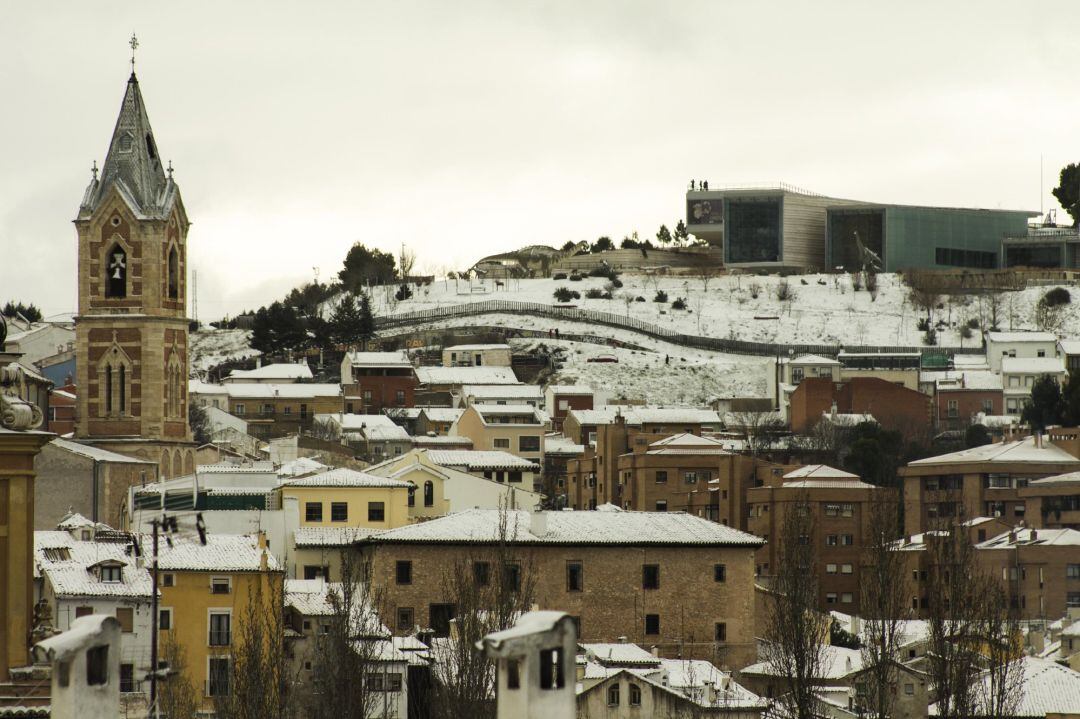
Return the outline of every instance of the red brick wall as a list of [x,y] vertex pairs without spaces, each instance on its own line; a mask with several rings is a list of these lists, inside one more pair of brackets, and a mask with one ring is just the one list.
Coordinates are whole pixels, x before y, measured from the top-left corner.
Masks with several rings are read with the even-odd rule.
[[[938,390],[936,398],[936,414],[938,422],[946,424],[953,422],[966,425],[972,415],[984,411],[983,407],[984,401],[988,400],[992,401],[992,410],[989,414],[999,415],[1003,413],[1003,394],[1001,390],[974,391],[970,390]],[[954,399],[957,403],[957,412],[955,417],[950,417],[948,410],[948,402]]]

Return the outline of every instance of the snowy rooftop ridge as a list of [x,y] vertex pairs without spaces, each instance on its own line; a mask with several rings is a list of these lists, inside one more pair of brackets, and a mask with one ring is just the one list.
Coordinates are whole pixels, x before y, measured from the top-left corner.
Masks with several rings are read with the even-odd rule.
[[521,384],[511,368],[507,367],[483,366],[468,366],[464,367],[416,367],[415,372],[419,384],[428,385],[514,385]]
[[801,467],[784,475],[784,480],[793,479],[830,479],[859,480],[859,476],[845,471],[822,464],[813,464]]
[[496,450],[448,450],[428,449],[428,456],[434,463],[442,466],[459,467],[466,467],[470,469],[539,469],[537,464],[504,451]]
[[[514,543],[564,545],[604,545],[735,546],[758,547],[764,543],[759,537],[682,512],[589,511],[531,512],[511,509],[506,516],[506,540]],[[501,510],[472,509],[425,522],[389,530],[368,540],[372,543],[485,543],[499,541]]]
[[80,456],[99,461],[115,463],[140,464],[155,464],[154,462],[140,459],[120,454],[95,446],[56,437],[50,444],[56,447]]
[[250,370],[232,370],[227,380],[238,380],[291,379],[296,380],[311,379],[313,376],[309,366],[305,363],[272,363]]
[[[161,545],[159,557],[159,569],[169,571],[261,571],[261,558],[265,552],[268,571],[279,571],[283,569],[277,558],[268,549],[258,547],[258,538],[253,535],[226,535],[209,533],[207,537],[207,544],[203,546],[197,538],[179,537],[173,539],[171,546],[166,544]],[[143,546],[150,546],[151,540],[149,536],[143,536]]]
[[1044,463],[1080,466],[1080,460],[1048,441],[1043,441],[1041,446],[1037,446],[1035,437],[1028,437],[1024,439],[990,444],[946,454],[913,461],[908,466],[913,467],[932,466],[941,464],[992,463],[1026,462],[1033,463]]
[[358,488],[362,487],[379,488],[408,488],[412,486],[410,483],[402,481],[378,476],[359,471],[346,468],[338,468],[305,477],[282,482],[282,487],[321,487]]
[[622,416],[628,425],[669,423],[680,424],[702,424],[721,425],[721,419],[718,413],[712,410],[689,407],[638,407],[609,405],[602,408],[589,410],[571,409],[566,416],[575,418],[579,425],[600,425],[613,424],[618,416]]
[[371,352],[349,351],[347,356],[351,364],[356,367],[390,367],[397,368],[412,367],[406,351]]
[[1010,549],[1020,546],[1069,546],[1080,547],[1080,532],[1074,529],[1020,528],[1012,531],[1003,533],[977,545],[981,549]]
[[294,530],[293,535],[294,543],[297,548],[324,547],[341,547],[350,545],[361,539],[380,533],[385,530],[363,527],[301,527]]
[[337,397],[342,395],[341,386],[337,384],[319,383],[230,383],[223,387],[231,399],[299,399],[319,397]]

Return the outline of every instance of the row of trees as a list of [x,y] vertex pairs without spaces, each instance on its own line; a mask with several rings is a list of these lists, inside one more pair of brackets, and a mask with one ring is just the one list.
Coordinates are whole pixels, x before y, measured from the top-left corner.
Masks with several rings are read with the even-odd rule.
[[317,304],[310,306],[292,303],[288,297],[284,302],[276,302],[255,312],[252,327],[251,347],[265,353],[312,348],[330,349],[335,346],[356,344],[372,339],[375,328],[370,296],[365,292],[360,292],[358,299],[351,294],[343,294],[328,319],[323,317]]
[[[679,219],[672,231],[665,224],[660,227],[655,236],[655,246],[651,238],[641,239],[637,231],[625,236],[618,245],[620,249],[652,249],[657,246],[663,247],[672,246],[688,246],[705,244],[696,238],[692,239],[683,220]],[[616,249],[615,242],[608,236],[601,236],[587,248],[589,253],[597,253]],[[572,241],[567,241],[561,248],[564,252],[572,250],[578,245]]]
[[20,315],[30,322],[40,322],[43,316],[40,310],[33,303],[25,304],[18,302],[8,301],[0,310],[0,312],[4,317],[13,318]]
[[[1000,582],[977,565],[973,546],[962,524],[944,528],[930,545],[926,588],[928,640],[926,671],[940,717],[951,719],[973,716],[1009,717],[1016,708],[1022,688],[1022,670],[1019,664],[1019,624],[1012,597]],[[786,691],[777,699],[790,718],[815,719],[823,713],[817,693],[825,668],[832,618],[818,611],[816,522],[807,497],[789,507],[782,520],[773,585],[769,591],[764,653],[771,670],[784,681]],[[908,607],[905,554],[891,549],[891,544],[900,534],[896,491],[879,488],[871,504],[870,525],[876,530],[863,554],[860,606],[866,625],[859,637],[865,682],[858,698],[860,714],[882,719],[893,716],[896,699],[895,689]]]

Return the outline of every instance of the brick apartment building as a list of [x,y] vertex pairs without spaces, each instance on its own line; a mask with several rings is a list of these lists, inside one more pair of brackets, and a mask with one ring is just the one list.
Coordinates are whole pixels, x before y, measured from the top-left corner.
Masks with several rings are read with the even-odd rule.
[[970,425],[973,417],[981,412],[986,415],[997,416],[1004,413],[1004,402],[1001,376],[987,371],[970,371],[958,373],[954,376],[935,380],[934,405],[936,425],[940,430],[960,430]]
[[807,505],[813,521],[814,534],[809,540],[817,549],[816,579],[819,591],[819,607],[824,611],[836,610],[851,614],[859,614],[860,588],[860,565],[864,548],[871,535],[871,500],[875,491],[890,491],[862,482],[857,475],[823,465],[809,465],[784,474],[780,481],[747,490],[749,532],[765,539],[767,543],[756,552],[755,570],[767,582],[777,565],[778,544],[787,513],[803,503]]
[[964,519],[983,516],[1000,518],[1011,526],[1022,521],[1031,526],[1042,526],[1042,515],[1028,511],[1028,497],[1023,494],[1033,480],[1080,470],[1080,459],[1053,443],[1039,437],[1001,442],[914,461],[898,471],[903,479],[905,534],[913,535]]
[[594,393],[590,387],[578,385],[549,385],[545,391],[545,409],[551,419],[553,431],[562,431],[563,422],[571,410],[592,410],[594,406]]
[[[510,560],[500,559],[491,551],[500,540],[500,510],[471,510],[374,535],[358,542],[358,551],[371,562],[373,583],[384,588],[383,621],[397,633],[409,633],[416,625],[430,627],[444,636],[457,609],[446,588],[449,572],[466,573],[481,585],[496,580],[500,573],[509,582],[535,582],[535,604],[541,609],[559,609],[574,616],[579,626],[579,642],[616,642],[621,637],[658,649],[660,655],[708,659],[721,666],[742,666],[755,659],[753,553],[762,543],[757,537],[684,513],[627,512],[615,509],[605,511],[507,512]],[[492,566],[492,560],[508,562],[503,568]]]
[[276,384],[251,383],[231,383],[224,386],[228,396],[228,413],[247,421],[249,434],[260,439],[268,439],[311,431],[316,414],[340,413],[342,409],[342,396],[340,386],[336,384],[302,383]]
[[407,354],[403,352],[347,352],[344,357],[341,366],[341,377],[346,413],[377,414],[388,408],[413,407],[415,400],[415,392],[418,382]]
[[930,397],[918,391],[875,377],[858,377],[836,382],[823,378],[808,377],[803,380],[791,394],[789,413],[791,429],[797,433],[807,433],[827,414],[834,410],[841,414],[871,414],[884,429],[898,431],[908,436],[923,432],[929,427],[933,415]]
[[1080,530],[1080,471],[1028,481],[1027,486],[1019,489],[1018,496],[1026,502],[1026,512],[1033,518],[1028,524],[1048,528],[1067,528]]

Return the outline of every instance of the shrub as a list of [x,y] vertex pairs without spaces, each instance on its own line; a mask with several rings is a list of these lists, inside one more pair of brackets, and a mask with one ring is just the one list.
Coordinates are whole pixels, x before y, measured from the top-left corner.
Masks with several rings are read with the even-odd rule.
[[776,298],[780,301],[791,301],[795,299],[796,293],[787,280],[783,279],[777,286],[776,291]]
[[930,330],[930,324],[928,318],[919,318],[917,322],[917,329],[924,332]]
[[585,293],[585,297],[589,299],[598,299],[602,298],[603,294],[602,290],[598,288],[589,288]]
[[623,282],[617,277],[611,277],[611,284],[614,288],[618,289],[623,287]]
[[571,281],[582,281],[583,277],[580,274],[574,273],[570,275],[568,279]]
[[866,289],[871,293],[876,295],[878,288],[878,279],[876,273],[867,271],[866,276]]
[[555,299],[560,302],[569,302],[577,293],[564,286],[556,289],[553,294]]
[[676,298],[671,305],[672,309],[681,310],[685,310],[687,307],[686,299],[682,298]]
[[593,277],[608,277],[611,271],[603,266],[594,268],[588,272],[588,276]]
[[937,333],[935,329],[930,328],[925,331],[924,338],[924,344],[929,346],[933,346],[937,345]]
[[800,283],[803,285],[807,285],[809,284],[807,280],[804,278],[800,278]]
[[668,302],[668,294],[662,290],[658,290],[655,295],[653,301],[659,303],[664,303]]
[[635,302],[646,302],[646,299],[642,296],[638,296],[635,298]]
[[411,290],[407,284],[401,284],[397,292],[395,293],[395,297],[398,301],[402,301],[410,298],[413,294]]
[[968,339],[972,338],[973,334],[972,328],[968,325],[963,325],[960,331],[960,334],[963,339]]
[[757,299],[759,297],[761,290],[761,286],[758,282],[754,282],[749,285],[749,290],[750,294],[753,299]]
[[553,277],[554,280],[566,280],[567,278],[567,274],[563,272],[559,272],[554,274]]
[[1069,304],[1071,303],[1071,296],[1068,290],[1062,287],[1057,287],[1046,292],[1041,301],[1048,307],[1052,307]]
[[860,272],[851,272],[851,282],[853,291],[858,291],[862,289],[862,277]]
[[979,328],[980,323],[978,318],[970,318],[966,324],[968,328],[973,330]]
[[604,299],[609,300],[613,299],[613,295],[610,291],[606,291],[601,294],[601,299]]

